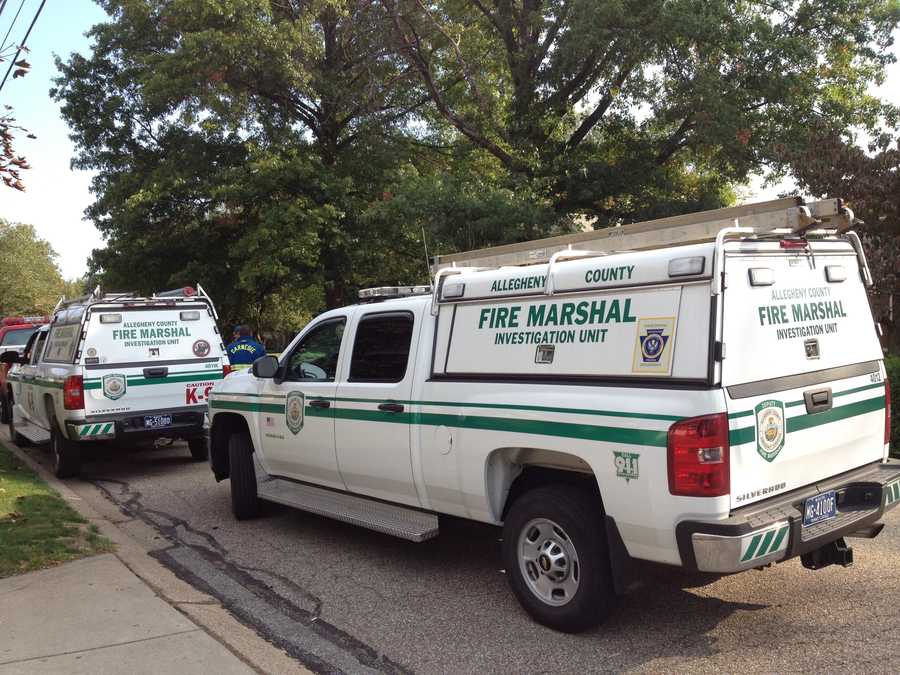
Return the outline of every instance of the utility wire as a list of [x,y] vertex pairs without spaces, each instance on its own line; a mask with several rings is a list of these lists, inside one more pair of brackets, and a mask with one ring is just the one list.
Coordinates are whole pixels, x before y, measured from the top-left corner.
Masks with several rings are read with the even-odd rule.
[[18,58],[29,37],[32,30],[47,0],[42,0],[28,29],[14,57],[13,57],[0,85],[0,91],[2,91],[3,87]]
[[[3,51],[6,48],[7,40],[15,25],[26,0],[21,0],[20,6],[15,15],[6,34],[3,39],[0,43],[0,55]],[[0,12],[2,12],[2,8],[0,8]],[[4,0],[4,6],[6,1]]]

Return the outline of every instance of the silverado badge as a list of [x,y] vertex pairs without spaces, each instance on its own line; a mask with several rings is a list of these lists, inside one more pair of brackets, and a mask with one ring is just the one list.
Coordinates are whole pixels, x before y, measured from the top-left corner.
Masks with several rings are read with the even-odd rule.
[[304,420],[305,396],[302,392],[296,391],[292,391],[287,394],[285,404],[286,425],[293,434],[297,434],[303,428]]
[[127,385],[126,376],[122,374],[107,374],[102,377],[102,389],[104,396],[112,400],[116,400],[120,398],[126,393]]
[[784,446],[785,436],[785,423],[784,404],[777,400],[766,400],[758,404],[755,408],[757,440],[757,449],[759,453],[765,460],[770,462],[774,460]]

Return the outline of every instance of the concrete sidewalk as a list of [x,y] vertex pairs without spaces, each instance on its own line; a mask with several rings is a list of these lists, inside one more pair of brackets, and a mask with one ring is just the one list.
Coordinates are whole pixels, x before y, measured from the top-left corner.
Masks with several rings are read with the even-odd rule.
[[156,673],[167,672],[190,673],[245,674],[255,672],[184,615],[157,596],[114,555],[106,554],[69,563],[57,567],[0,580],[0,675],[46,673]]

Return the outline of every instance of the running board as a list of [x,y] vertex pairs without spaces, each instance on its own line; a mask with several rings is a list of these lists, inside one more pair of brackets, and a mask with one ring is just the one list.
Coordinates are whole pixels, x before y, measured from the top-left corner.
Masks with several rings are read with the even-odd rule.
[[262,499],[282,504],[354,525],[415,542],[421,542],[436,536],[439,530],[439,521],[436,515],[405,507],[280,479],[273,478],[257,484],[258,496]]
[[32,443],[36,445],[49,443],[51,438],[49,432],[41,428],[24,421],[16,421],[15,426],[15,431],[28,439]]

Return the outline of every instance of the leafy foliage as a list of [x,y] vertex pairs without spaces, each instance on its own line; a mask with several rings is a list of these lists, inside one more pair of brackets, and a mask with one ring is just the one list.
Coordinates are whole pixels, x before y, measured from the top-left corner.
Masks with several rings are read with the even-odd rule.
[[789,166],[782,147],[796,148],[800,131],[821,118],[840,130],[852,124],[868,127],[888,112],[864,92],[890,58],[884,50],[900,14],[896,0],[849,0],[772,2],[588,0],[101,0],[111,20],[92,28],[93,53],[57,61],[61,75],[54,90],[79,148],[75,166],[96,171],[93,187],[98,199],[87,212],[108,241],[91,259],[91,276],[110,288],[152,290],[201,281],[228,322],[252,322],[262,331],[291,328],[322,308],[347,303],[358,286],[425,280],[423,233],[432,254],[566,232],[586,217],[600,226],[720,206],[734,201],[734,186],[765,165]]
[[824,125],[809,127],[804,137],[804,150],[786,151],[784,157],[790,164],[799,186],[806,192],[819,197],[842,197],[866,224],[860,228],[875,282],[874,293],[876,318],[888,329],[888,341],[900,349],[900,322],[895,308],[892,322],[889,296],[894,295],[893,303],[900,303],[900,147],[900,134],[880,133],[873,137],[866,148],[860,147],[853,135]]
[[38,237],[32,225],[13,223],[0,219],[0,312],[0,316],[19,314],[49,314],[63,291],[64,282],[55,263],[56,254],[48,242]]

